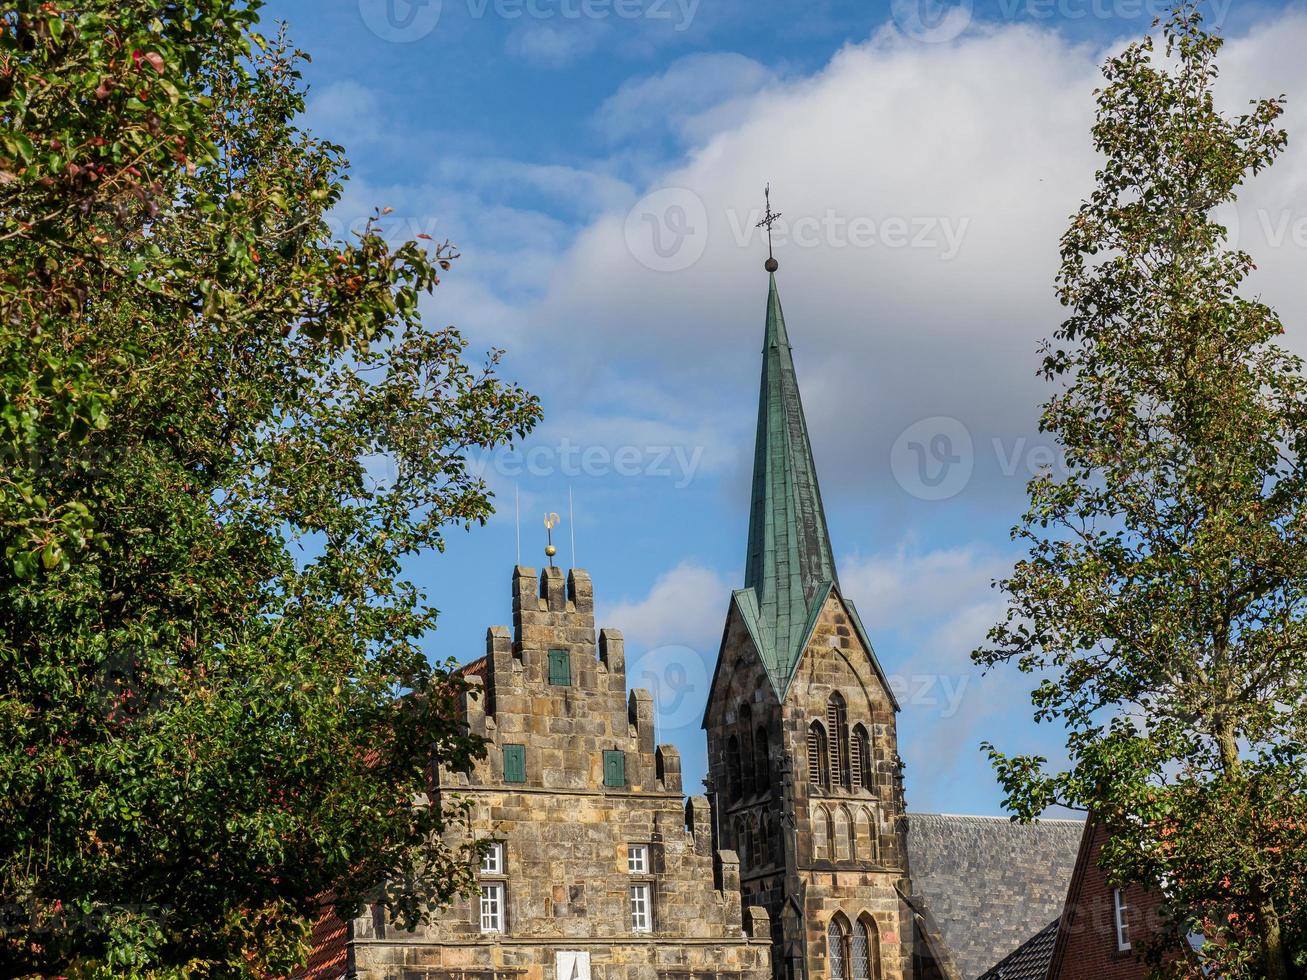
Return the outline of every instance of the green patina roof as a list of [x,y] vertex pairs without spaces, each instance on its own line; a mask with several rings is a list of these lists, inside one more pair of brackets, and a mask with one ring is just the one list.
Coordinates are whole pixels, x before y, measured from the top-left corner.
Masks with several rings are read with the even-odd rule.
[[826,597],[838,580],[788,337],[774,274],[769,283],[745,585],[736,598],[778,692],[784,692]]

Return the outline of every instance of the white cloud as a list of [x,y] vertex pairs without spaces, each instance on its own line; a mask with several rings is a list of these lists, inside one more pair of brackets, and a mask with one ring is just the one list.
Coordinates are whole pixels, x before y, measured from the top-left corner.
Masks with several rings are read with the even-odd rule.
[[[968,621],[966,614],[973,609],[991,610],[994,604],[990,582],[1011,570],[1011,560],[971,544],[921,552],[906,542],[893,551],[851,557],[840,570],[842,586],[856,604],[866,627],[874,632],[883,626],[904,629],[933,628],[937,640],[953,642],[959,639],[957,624]],[[941,623],[941,612],[955,618]]]
[[[904,500],[886,464],[894,438],[912,422],[940,415],[960,419],[975,439],[975,476],[960,500],[992,506],[1000,493],[1006,513],[1027,479],[1038,405],[1049,393],[1035,375],[1037,343],[1054,331],[1064,315],[1053,295],[1059,240],[1069,216],[1091,189],[1096,163],[1089,136],[1103,52],[1030,26],[976,29],[950,44],[918,45],[887,31],[841,50],[815,75],[775,77],[743,57],[719,54],[685,58],[659,75],[630,81],[600,106],[595,125],[620,137],[671,130],[694,142],[677,163],[646,185],[684,188],[702,203],[707,219],[705,253],[688,270],[655,272],[636,261],[627,238],[626,210],[640,193],[612,173],[627,166],[628,151],[576,171],[568,188],[537,187],[564,202],[593,180],[609,209],[580,228],[561,226],[553,248],[507,250],[486,268],[534,285],[500,310],[494,324],[513,345],[567,347],[568,356],[550,370],[548,383],[569,394],[573,412],[640,414],[613,406],[625,388],[658,389],[660,403],[688,408],[713,429],[747,442],[763,308],[762,239],[753,226],[767,179],[792,241],[779,247],[781,289],[826,492]],[[1274,169],[1253,179],[1244,194],[1241,243],[1253,250],[1260,267],[1249,287],[1277,306],[1289,327],[1289,345],[1307,351],[1307,297],[1296,287],[1307,248],[1307,157],[1297,139]],[[1307,78],[1294,69],[1293,45],[1307,44],[1307,15],[1291,14],[1264,23],[1226,47],[1223,85],[1228,111],[1238,111],[1246,95],[1290,93],[1288,124],[1295,134],[1307,130]],[[597,377],[614,380],[601,391],[586,383]]]
[[610,140],[618,141],[668,128],[686,143],[706,140],[731,124],[727,117],[740,99],[753,96],[774,82],[776,76],[769,68],[750,58],[732,52],[709,52],[686,56],[674,62],[660,74],[629,80],[603,102],[593,117],[592,125]]
[[621,631],[632,648],[647,649],[674,644],[684,646],[705,653],[709,664],[714,660],[725,620],[732,585],[719,573],[692,562],[684,562],[658,578],[646,596],[601,607],[596,620]]

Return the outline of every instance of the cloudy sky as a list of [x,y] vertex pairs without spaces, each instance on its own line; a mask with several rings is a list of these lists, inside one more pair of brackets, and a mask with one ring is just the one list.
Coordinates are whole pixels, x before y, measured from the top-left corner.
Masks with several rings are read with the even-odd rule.
[[[856,602],[903,704],[900,728],[911,809],[1000,814],[1000,793],[978,743],[1059,756],[1060,730],[1030,722],[1029,680],[1012,669],[981,677],[968,658],[1003,608],[990,584],[1016,557],[1007,532],[1022,511],[1025,479],[1057,458],[1035,430],[1036,409],[1048,392],[1035,376],[1036,346],[1061,320],[1052,292],[1060,232],[1094,180],[1089,131],[1102,58],[1150,27],[1149,0],[809,0],[269,0],[268,15],[288,21],[295,41],[312,53],[310,128],[348,147],[354,173],[337,219],[342,230],[362,223],[374,207],[393,207],[388,233],[453,239],[464,255],[427,306],[432,324],[456,323],[477,348],[507,348],[506,372],[542,396],[547,419],[525,446],[476,459],[498,495],[500,512],[489,527],[451,537],[449,550],[412,568],[443,615],[430,654],[467,660],[482,652],[486,626],[508,622],[519,497],[524,564],[542,562],[544,513],[575,508],[575,523],[562,526],[562,556],[592,572],[602,623],[626,632],[630,684],[655,689],[663,740],[679,744],[692,790],[703,773],[702,707],[731,588],[741,585],[766,283],[766,243],[753,228],[771,182],[780,286],[844,588]],[[1307,71],[1307,7],[1218,0],[1205,9],[1227,38],[1220,95],[1233,113],[1251,97],[1288,94],[1289,151],[1249,187],[1227,223],[1260,265],[1249,286],[1283,314],[1291,347],[1307,353]]]

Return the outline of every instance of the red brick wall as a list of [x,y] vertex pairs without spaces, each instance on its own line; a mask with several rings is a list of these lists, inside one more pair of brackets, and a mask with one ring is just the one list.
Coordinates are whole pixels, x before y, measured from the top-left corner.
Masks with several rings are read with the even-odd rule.
[[1126,918],[1132,950],[1119,951],[1115,924],[1113,890],[1097,861],[1106,836],[1101,827],[1087,828],[1063,917],[1049,980],[1145,980],[1149,969],[1136,958],[1145,939],[1153,937],[1161,927],[1160,910],[1163,898],[1158,891],[1132,885],[1121,889],[1127,907]]

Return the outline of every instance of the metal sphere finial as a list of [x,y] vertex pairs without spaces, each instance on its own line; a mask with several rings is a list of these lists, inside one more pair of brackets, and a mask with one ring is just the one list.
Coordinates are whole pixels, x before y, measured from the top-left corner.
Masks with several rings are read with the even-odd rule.
[[779,262],[773,257],[769,257],[764,263],[766,271],[773,273],[777,271],[779,267]]

